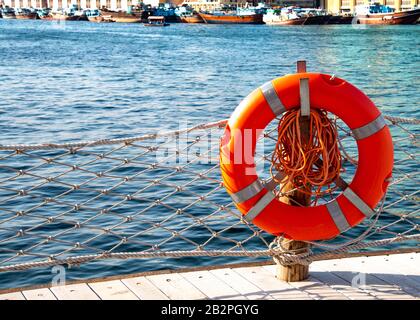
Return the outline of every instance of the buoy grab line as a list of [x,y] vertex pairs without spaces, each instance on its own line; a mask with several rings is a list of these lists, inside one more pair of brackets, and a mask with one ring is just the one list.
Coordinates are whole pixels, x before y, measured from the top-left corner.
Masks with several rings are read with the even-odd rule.
[[[315,197],[315,205],[318,198],[328,193],[329,194],[338,187],[330,186],[336,181],[340,174],[342,167],[342,159],[339,148],[337,128],[335,124],[328,116],[327,112],[322,110],[311,109],[309,120],[309,139],[303,139],[301,133],[301,113],[299,109],[295,109],[286,112],[280,119],[277,130],[278,134],[278,139],[272,156],[271,163],[270,172],[272,179],[281,185],[280,189],[287,185],[291,185],[296,188],[301,192]],[[277,172],[282,172],[286,178],[280,179],[276,178]],[[323,186],[328,186],[327,190],[322,190]]]

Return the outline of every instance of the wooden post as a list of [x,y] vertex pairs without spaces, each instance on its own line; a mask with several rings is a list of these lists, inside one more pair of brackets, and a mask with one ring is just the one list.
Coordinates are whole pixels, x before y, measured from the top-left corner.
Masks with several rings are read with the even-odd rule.
[[[300,82],[301,118],[300,120],[301,136],[305,144],[309,139],[309,123],[310,117],[309,92],[308,79],[304,78]],[[309,265],[293,264],[295,265],[277,265],[277,278],[284,281],[292,282],[301,281],[307,279],[309,274]],[[310,196],[297,190],[290,195],[281,199],[282,201],[286,202],[290,205],[310,206]],[[285,238],[282,243],[283,248],[287,250],[297,250],[300,252],[304,252],[308,250],[310,246],[306,243],[301,241],[292,241]],[[306,73],[306,61],[297,61],[297,73]],[[284,187],[285,191],[290,190],[294,187],[290,183]]]

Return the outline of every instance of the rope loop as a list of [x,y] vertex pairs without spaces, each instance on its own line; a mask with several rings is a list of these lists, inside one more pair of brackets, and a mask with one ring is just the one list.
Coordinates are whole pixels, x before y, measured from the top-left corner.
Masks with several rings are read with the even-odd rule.
[[[336,180],[340,173],[342,160],[339,148],[337,127],[333,121],[329,119],[326,111],[315,109],[311,109],[310,113],[308,133],[310,139],[305,139],[302,135],[302,117],[299,109],[295,109],[286,112],[279,121],[277,143],[271,159],[272,164],[270,170],[273,179],[278,183],[284,185],[289,184],[294,188],[299,188],[300,192],[317,197],[320,197],[332,191],[331,185]],[[282,172],[286,177],[280,181],[275,179],[276,173],[272,171]],[[324,186],[328,186],[327,190],[321,190]]]

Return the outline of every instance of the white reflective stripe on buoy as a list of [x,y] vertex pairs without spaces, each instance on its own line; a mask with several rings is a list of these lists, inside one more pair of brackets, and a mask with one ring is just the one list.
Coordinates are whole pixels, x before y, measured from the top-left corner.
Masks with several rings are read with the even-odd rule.
[[279,183],[278,181],[279,181],[283,180],[286,176],[284,172],[280,171],[273,177],[269,179],[264,182],[264,187],[269,190],[274,190]]
[[286,109],[281,101],[278,96],[273,86],[271,81],[266,83],[260,87],[265,98],[271,109],[276,116],[281,115],[284,111],[285,113]]
[[329,213],[337,228],[339,229],[340,233],[341,233],[347,230],[351,227],[341,209],[337,201],[335,200],[334,200],[326,204],[327,209]]
[[241,190],[235,193],[230,194],[231,197],[235,203],[241,203],[246,201],[250,199],[259,193],[264,187],[260,180],[258,179],[257,179],[249,185]]
[[282,180],[285,176],[284,172],[279,172],[273,177],[263,182],[258,179],[253,182],[244,188],[240,190],[235,193],[230,194],[232,200],[236,203],[241,203],[246,201],[257,195],[259,192],[265,188],[270,191],[276,188],[278,182],[275,180]]
[[381,113],[376,119],[365,125],[361,127],[352,130],[352,132],[356,140],[360,140],[368,137],[374,134],[383,128],[386,124],[385,120],[382,115]]
[[270,191],[269,191],[252,207],[244,217],[245,221],[251,222],[275,199],[275,195]]
[[343,192],[344,197],[345,197],[360,211],[368,218],[375,214],[375,211],[368,206],[353,190],[348,187]]

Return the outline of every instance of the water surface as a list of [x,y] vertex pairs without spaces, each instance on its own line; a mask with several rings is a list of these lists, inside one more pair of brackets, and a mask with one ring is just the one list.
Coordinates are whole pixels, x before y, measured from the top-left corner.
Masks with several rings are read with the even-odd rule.
[[[123,137],[177,128],[179,118],[190,125],[227,118],[242,99],[256,87],[271,79],[295,71],[295,60],[308,60],[308,70],[333,74],[348,80],[366,93],[387,115],[419,117],[419,63],[420,35],[418,26],[290,26],[284,27],[264,26],[238,26],[173,24],[166,28],[145,28],[140,24],[97,24],[86,22],[17,21],[0,19],[0,143],[5,144],[73,141]],[[69,279],[95,277],[157,269],[230,262],[231,258],[214,260],[207,258],[178,260],[168,259],[158,265],[150,262],[134,260],[111,262],[96,262],[68,271]],[[0,287],[10,287],[50,282],[52,275],[49,269],[0,275]]]

